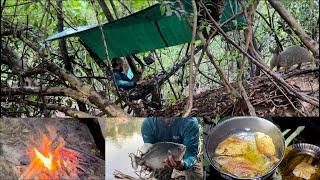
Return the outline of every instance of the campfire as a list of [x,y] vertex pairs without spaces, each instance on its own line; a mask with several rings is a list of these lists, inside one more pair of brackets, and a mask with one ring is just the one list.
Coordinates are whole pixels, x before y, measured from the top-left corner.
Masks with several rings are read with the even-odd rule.
[[30,159],[29,164],[27,168],[20,177],[19,179],[67,179],[79,179],[79,170],[81,170],[81,166],[79,164],[79,159],[81,159],[80,153],[74,150],[66,148],[64,139],[56,133],[55,129],[51,127],[47,128],[49,133],[49,137],[43,133],[41,133],[41,143],[36,147],[34,146],[30,147],[27,153],[28,159]]

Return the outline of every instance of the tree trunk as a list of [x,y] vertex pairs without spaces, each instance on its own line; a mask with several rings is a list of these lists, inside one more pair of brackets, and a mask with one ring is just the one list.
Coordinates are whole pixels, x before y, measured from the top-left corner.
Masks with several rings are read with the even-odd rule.
[[109,23],[110,22],[114,21],[114,19],[107,5],[104,0],[98,0],[99,4],[103,11],[103,12],[105,15]]
[[[257,52],[260,57],[261,57],[260,54],[261,56],[261,52],[259,48],[255,37],[253,36],[252,38],[253,46],[256,51],[256,54]],[[255,76],[260,76],[261,72],[260,68],[258,68],[258,67],[254,65],[255,67],[255,71],[253,72]],[[250,63],[252,64],[251,60]]]
[[[69,55],[68,54],[67,48],[66,44],[65,39],[60,39],[59,42],[59,47],[63,60],[65,69],[68,71],[72,72],[72,67]],[[64,28],[63,22],[63,14],[58,12],[57,11],[57,16],[58,22],[57,26],[58,28],[58,32],[62,32]],[[61,11],[62,13],[62,0],[56,0],[57,6]]]
[[319,44],[315,41],[308,35],[305,32],[300,25],[290,13],[281,5],[279,1],[275,0],[268,0],[271,5],[288,24],[298,36],[307,48],[309,48],[315,56],[319,56]]
[[88,45],[83,42],[84,41],[79,40],[79,41],[85,48],[88,52],[90,56],[95,62],[107,75],[108,80],[111,80],[111,72],[110,72],[108,67],[106,63],[101,59],[100,59],[98,55],[93,52],[88,46]]
[[132,59],[130,56],[126,56],[126,59],[131,69],[133,74],[135,75],[133,76],[140,76],[141,75],[141,71],[140,73],[137,67],[134,63],[133,57]]
[[117,10],[113,1],[114,0],[110,0],[110,4],[111,4],[113,10],[117,20],[118,18],[119,20],[119,16]]
[[[259,3],[259,0],[257,0],[253,2],[255,3],[250,4],[247,8],[244,4],[241,4],[244,11],[244,14],[247,20],[248,26],[249,27],[245,30],[245,34],[246,46],[245,45],[246,50],[251,56],[260,61],[262,59],[256,49],[254,43],[253,23],[254,14]],[[251,65],[250,76],[252,77],[258,74],[260,74],[260,69],[255,64],[251,63],[249,64]]]
[[[64,62],[65,66],[64,66],[67,71],[73,72],[73,70],[70,57],[68,53],[68,52],[65,39],[63,38],[59,40],[59,48]],[[57,12],[58,26],[58,32],[62,32],[64,28],[63,19],[63,14]],[[87,111],[86,107],[84,103],[80,101],[77,101],[78,106],[80,111],[87,112]],[[57,7],[62,11],[63,6],[62,5],[62,0],[57,0]]]

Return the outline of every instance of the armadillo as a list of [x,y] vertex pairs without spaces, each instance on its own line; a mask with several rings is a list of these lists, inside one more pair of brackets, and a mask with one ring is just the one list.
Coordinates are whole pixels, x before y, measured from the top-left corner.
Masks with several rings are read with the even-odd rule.
[[286,72],[287,71],[291,68],[290,67],[296,64],[298,64],[299,69],[301,65],[304,62],[313,62],[314,60],[314,58],[312,54],[305,48],[301,47],[297,45],[295,45],[285,49],[284,51],[280,52],[280,50],[278,46],[275,50],[271,49],[269,50],[273,53],[274,53],[272,58],[270,62],[270,69],[273,70],[276,66],[278,71],[281,68],[279,67],[284,67]]

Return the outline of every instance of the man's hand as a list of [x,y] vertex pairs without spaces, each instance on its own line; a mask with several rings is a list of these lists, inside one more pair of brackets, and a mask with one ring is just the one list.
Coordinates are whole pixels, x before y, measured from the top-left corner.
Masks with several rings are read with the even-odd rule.
[[170,155],[169,155],[166,160],[165,163],[166,161],[165,167],[168,168],[173,168],[181,171],[184,170],[183,160],[179,161],[174,161],[172,156]]
[[141,85],[142,83],[142,81],[138,81],[134,83],[137,85]]
[[145,80],[140,80],[136,82],[136,84],[142,86],[148,82]]
[[145,161],[142,161],[142,160],[137,163],[141,166],[143,170],[146,170],[150,172],[153,170],[151,168],[145,165]]

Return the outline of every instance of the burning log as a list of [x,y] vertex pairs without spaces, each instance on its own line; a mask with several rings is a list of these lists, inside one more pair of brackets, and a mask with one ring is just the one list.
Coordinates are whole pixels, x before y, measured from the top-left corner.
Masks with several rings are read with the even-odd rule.
[[[18,180],[27,179],[104,179],[104,160],[101,159],[93,152],[98,151],[89,130],[79,120],[71,119],[32,119],[26,118],[22,119],[18,118],[5,118],[0,120],[0,135],[5,138],[1,140],[3,153],[0,154],[0,159],[4,159],[6,163],[0,162],[0,168],[5,167],[6,170],[0,174],[0,179],[16,176]],[[18,136],[16,143],[9,143]],[[10,154],[14,154],[13,160]],[[14,151],[9,153],[7,151]]]
[[30,179],[36,177],[40,179],[55,179],[66,178],[66,176],[73,179],[78,178],[77,166],[79,166],[79,162],[78,157],[80,157],[79,153],[75,151],[70,151],[64,147],[65,143],[63,137],[57,136],[52,140],[45,135],[43,135],[42,146],[38,149],[34,146],[30,154],[32,161],[28,167],[20,177],[19,180],[26,179]]

